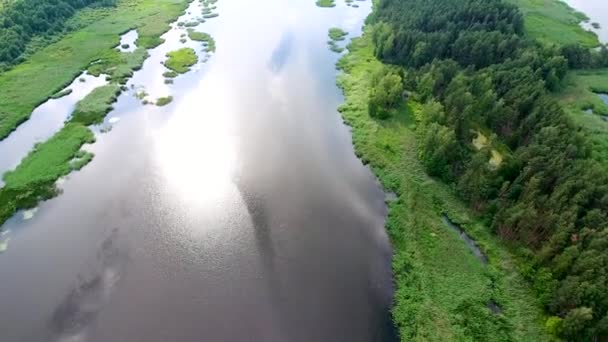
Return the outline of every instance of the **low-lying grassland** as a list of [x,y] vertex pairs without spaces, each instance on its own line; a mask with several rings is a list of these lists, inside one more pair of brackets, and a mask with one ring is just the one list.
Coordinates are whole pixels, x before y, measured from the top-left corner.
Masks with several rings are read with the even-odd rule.
[[169,96],[165,97],[161,97],[156,100],[156,105],[159,106],[164,106],[172,102],[173,101],[173,97],[172,96]]
[[188,0],[120,0],[116,7],[98,12],[90,9],[75,19],[85,21],[84,25],[56,42],[41,49],[34,53],[23,63],[0,75],[0,140],[5,138],[21,123],[28,119],[34,108],[65,87],[94,61],[107,54],[119,44],[121,34],[136,27],[139,35],[136,45],[145,48],[151,48],[161,43],[160,35],[169,29],[169,23],[177,17],[185,8]]
[[519,7],[524,15],[525,24],[525,28],[528,34],[542,42],[550,44],[564,44],[579,43],[587,47],[595,47],[599,45],[598,37],[593,32],[587,31],[580,26],[580,22],[588,20],[585,14],[578,12],[571,8],[564,2],[556,0],[507,0]]
[[94,135],[88,128],[80,124],[68,123],[57,133],[47,141],[36,146],[21,162],[17,168],[4,174],[3,179],[5,184],[0,190],[0,224],[5,222],[9,218],[18,210],[35,207],[39,201],[54,197],[58,192],[55,183],[57,179],[68,174],[73,170],[77,170],[81,168],[93,158],[91,154],[80,149],[84,144],[94,142]]

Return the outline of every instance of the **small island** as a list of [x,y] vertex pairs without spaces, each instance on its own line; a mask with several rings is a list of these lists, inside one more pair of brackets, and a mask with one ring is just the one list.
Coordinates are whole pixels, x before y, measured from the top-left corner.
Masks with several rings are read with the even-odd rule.
[[317,6],[320,7],[330,8],[331,7],[335,7],[335,0],[317,0],[316,3]]
[[198,62],[198,58],[194,50],[190,48],[183,48],[167,53],[168,58],[165,62],[164,65],[171,70],[177,73],[182,74],[188,72],[192,66]]

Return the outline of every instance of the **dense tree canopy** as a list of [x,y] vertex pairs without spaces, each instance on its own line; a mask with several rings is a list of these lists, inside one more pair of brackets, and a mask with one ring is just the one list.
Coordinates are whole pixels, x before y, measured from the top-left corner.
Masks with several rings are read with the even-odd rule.
[[[548,330],[568,340],[590,340],[608,337],[608,211],[608,176],[603,168],[591,158],[587,143],[575,126],[548,93],[558,88],[568,69],[608,66],[608,50],[604,47],[595,52],[576,45],[557,47],[542,45],[523,35],[522,17],[517,8],[500,0],[381,0],[371,20],[376,55],[385,62],[408,67],[403,83],[424,105],[418,126],[421,159],[431,175],[453,182],[473,208],[486,218],[499,236],[527,247],[534,261],[522,269],[537,289],[542,302],[552,317],[547,322]],[[485,145],[474,146],[473,141],[480,131],[489,132],[490,137]]]
[[84,7],[92,5],[101,6],[110,6],[115,4],[115,0],[19,0],[5,4],[0,11],[0,70],[8,66],[18,63],[28,44],[33,37],[50,35],[60,33],[65,29],[65,24],[66,20],[74,15],[75,11]]

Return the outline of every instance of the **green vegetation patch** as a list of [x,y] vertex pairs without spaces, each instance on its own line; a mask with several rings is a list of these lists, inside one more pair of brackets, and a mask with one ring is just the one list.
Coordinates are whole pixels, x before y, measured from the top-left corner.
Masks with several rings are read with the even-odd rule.
[[94,142],[94,135],[88,128],[79,124],[68,123],[57,133],[47,141],[36,146],[21,162],[15,169],[4,174],[3,179],[5,183],[5,187],[14,189],[26,187],[31,184],[53,182],[73,170],[71,163],[75,158],[78,158],[81,146],[85,144]]
[[588,20],[585,14],[578,12],[570,7],[564,2],[556,0],[507,0],[519,7],[524,15],[526,33],[543,42],[550,44],[558,44],[563,45],[577,43],[587,47],[595,47],[599,45],[598,37],[592,32],[583,29],[580,25],[581,22]]
[[149,55],[146,48],[139,48],[132,52],[122,52],[115,50],[109,50],[104,54],[101,57],[98,62],[93,64],[88,68],[88,72],[92,75],[97,76],[104,74],[109,75],[109,81],[125,84],[128,79],[132,76],[134,71],[141,69],[145,60]]
[[330,40],[327,42],[329,47],[331,51],[338,53],[340,53],[344,51],[345,50],[344,48],[339,46],[335,41],[331,40]]
[[177,72],[173,71],[168,71],[163,73],[163,76],[167,78],[174,78],[178,76],[179,74]]
[[333,27],[329,29],[328,34],[329,38],[333,41],[343,41],[348,34],[349,33],[337,27]]
[[181,48],[181,49],[170,52],[165,55],[169,58],[165,62],[165,66],[175,72],[182,74],[188,72],[192,66],[198,62],[198,58],[194,50],[190,48]]
[[70,88],[69,88],[55,94],[50,97],[52,99],[58,99],[69,95],[74,91]]
[[169,96],[165,97],[161,97],[156,100],[156,105],[159,106],[164,106],[172,102],[173,101],[173,97],[172,96]]
[[[354,39],[347,55],[340,60],[339,66],[343,71],[338,81],[345,94],[345,102],[339,109],[346,123],[352,127],[354,149],[363,162],[369,165],[386,190],[394,192],[399,198],[389,204],[389,216],[386,226],[393,245],[393,270],[396,289],[392,314],[403,341],[459,341],[472,340],[495,341],[538,341],[549,340],[545,334],[540,306],[525,282],[515,269],[512,257],[500,244],[488,228],[474,217],[449,186],[428,176],[418,157],[416,125],[421,106],[414,102],[400,106],[394,114],[383,120],[376,120],[370,116],[368,107],[372,75],[378,74],[383,66],[373,55],[373,45],[367,33],[363,38]],[[440,218],[445,213],[464,228],[490,259],[486,268],[466,246],[457,233],[447,227]],[[497,302],[502,313],[495,313],[488,307]]]
[[77,123],[87,126],[101,123],[106,114],[112,109],[112,105],[116,100],[121,91],[120,85],[114,84],[109,84],[95,89],[83,99],[78,102],[70,120],[70,122]]
[[335,0],[317,0],[316,3],[317,6],[320,7],[330,8],[331,7],[335,7]]
[[189,38],[195,41],[200,41],[206,43],[205,52],[215,52],[216,48],[215,44],[215,40],[208,33],[200,32],[196,31],[192,29],[188,29],[188,34]]
[[36,146],[21,162],[15,169],[4,174],[3,178],[5,183],[4,187],[0,188],[0,224],[4,222],[19,210],[32,208],[36,206],[39,201],[54,197],[58,192],[55,183],[59,178],[81,168],[93,158],[92,154],[80,150],[83,144],[94,142],[94,135],[88,128],[79,124],[68,123],[57,133],[47,141]]

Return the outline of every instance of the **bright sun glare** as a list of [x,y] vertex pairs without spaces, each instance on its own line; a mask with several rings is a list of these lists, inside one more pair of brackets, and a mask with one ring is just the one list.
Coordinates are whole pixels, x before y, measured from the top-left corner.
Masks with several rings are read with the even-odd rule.
[[174,113],[160,133],[157,145],[160,165],[169,185],[185,200],[203,204],[219,199],[231,188],[236,159],[236,141],[233,131],[230,102],[224,92],[221,78],[215,77],[207,77],[203,84],[213,84],[212,88],[201,86],[196,90],[186,95],[174,109]]

